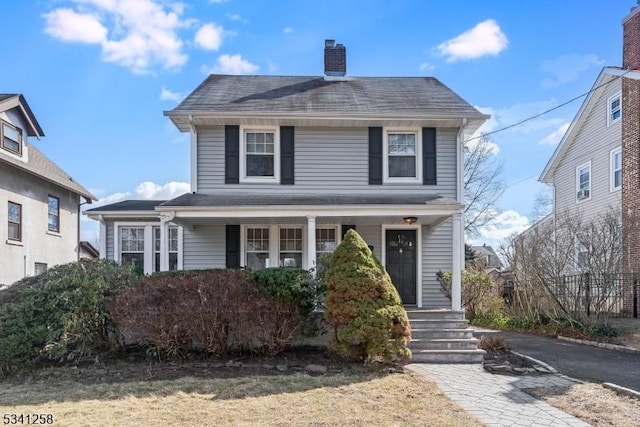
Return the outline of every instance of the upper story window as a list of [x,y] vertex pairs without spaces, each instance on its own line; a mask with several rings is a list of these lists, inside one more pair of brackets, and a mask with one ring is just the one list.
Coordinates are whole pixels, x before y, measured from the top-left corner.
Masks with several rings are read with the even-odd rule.
[[22,223],[22,206],[19,204],[11,202],[8,202],[8,240],[21,241],[22,239],[21,229]]
[[241,146],[241,173],[242,181],[247,182],[279,181],[279,137],[277,128],[267,129],[255,129],[245,128],[243,131],[243,140]]
[[420,179],[420,154],[419,133],[416,131],[401,131],[389,130],[385,132],[384,145],[384,153],[383,164],[385,182],[418,182]]
[[22,153],[22,133],[20,129],[12,125],[2,121],[0,127],[2,148],[9,151],[19,155]]
[[48,231],[59,232],[60,230],[59,205],[59,198],[49,195],[48,198]]
[[621,93],[619,92],[614,95],[608,98],[607,111],[607,126],[617,122],[621,119]]
[[590,199],[591,185],[591,162],[581,165],[576,168],[576,197],[577,201],[581,201]]
[[619,147],[610,152],[610,190],[615,191],[621,189],[622,181],[622,157],[621,148]]

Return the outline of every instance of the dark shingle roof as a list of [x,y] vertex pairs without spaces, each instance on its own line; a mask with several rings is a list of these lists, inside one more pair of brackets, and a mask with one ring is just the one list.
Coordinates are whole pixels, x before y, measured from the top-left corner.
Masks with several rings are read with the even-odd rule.
[[482,120],[488,118],[434,77],[350,77],[344,81],[328,81],[321,77],[287,76],[249,76],[211,75],[173,110],[165,113],[171,117],[192,112],[223,113],[237,113],[250,112],[327,114],[372,115],[395,115],[455,117],[466,117]]
[[0,163],[6,163],[33,175],[37,176],[80,195],[88,200],[97,200],[97,198],[69,175],[33,145],[29,144],[27,147],[28,153],[28,161],[26,162],[15,158],[5,154],[0,149]]
[[120,202],[94,208],[86,210],[86,212],[103,211],[154,211],[155,207],[165,202],[165,200],[128,200]]
[[227,194],[211,195],[188,193],[158,205],[162,207],[213,207],[236,206],[264,206],[277,205],[281,206],[296,205],[423,205],[427,204],[434,205],[442,205],[457,204],[455,200],[448,199],[436,194],[432,195],[412,195],[382,194],[362,195],[358,194],[324,195],[269,194]]
[[20,112],[24,117],[29,125],[27,131],[27,135],[30,136],[43,137],[44,133],[41,127],[23,95],[19,94],[0,94],[0,112],[15,108],[19,108]]

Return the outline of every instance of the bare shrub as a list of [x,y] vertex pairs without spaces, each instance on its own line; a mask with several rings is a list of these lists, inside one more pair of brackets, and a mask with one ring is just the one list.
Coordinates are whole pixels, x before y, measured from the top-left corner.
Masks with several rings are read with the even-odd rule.
[[511,347],[507,343],[504,337],[499,335],[493,336],[482,335],[479,340],[478,345],[479,348],[488,352],[489,353],[506,353],[510,351]]
[[117,294],[112,300],[110,306],[115,322],[122,334],[122,339],[127,343],[145,344],[162,354],[172,357],[184,357],[189,351],[200,350],[218,356],[226,355],[229,351],[246,351],[270,355],[276,354],[286,346],[300,327],[301,319],[298,308],[295,303],[264,295],[254,280],[246,272],[229,270],[225,271],[195,271],[158,274],[142,278],[132,290]]

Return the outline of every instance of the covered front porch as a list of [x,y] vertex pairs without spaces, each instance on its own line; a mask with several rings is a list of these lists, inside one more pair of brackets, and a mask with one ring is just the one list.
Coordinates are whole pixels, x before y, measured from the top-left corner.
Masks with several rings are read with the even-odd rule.
[[[439,196],[391,195],[376,195],[364,196],[342,195],[311,196],[305,195],[253,195],[230,194],[220,195],[186,194],[156,207],[161,219],[161,234],[168,233],[169,224],[178,224],[184,228],[183,249],[183,264],[185,269],[210,268],[218,267],[255,269],[279,266],[294,266],[315,271],[321,256],[332,253],[348,229],[353,228],[360,233],[389,273],[405,304],[417,307],[445,308],[460,312],[460,275],[463,257],[461,207],[457,202]],[[449,302],[440,291],[434,274],[440,269],[453,271],[453,299]],[[168,250],[162,244],[160,252]]]

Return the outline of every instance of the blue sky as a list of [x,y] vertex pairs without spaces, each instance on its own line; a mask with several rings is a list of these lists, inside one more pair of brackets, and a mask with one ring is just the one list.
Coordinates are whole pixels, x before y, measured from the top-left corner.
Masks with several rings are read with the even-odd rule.
[[[41,150],[101,199],[101,204],[129,198],[170,198],[188,190],[189,168],[189,135],[180,134],[162,113],[171,109],[211,72],[234,74],[322,75],[324,39],[332,38],[347,47],[347,74],[354,76],[435,76],[475,106],[493,116],[483,129],[492,131],[548,109],[589,90],[603,65],[621,65],[621,22],[635,2],[631,0],[494,0],[331,1],[201,0],[38,0],[3,2],[0,44],[4,60],[0,72],[0,93],[23,93],[47,135],[40,141],[33,141]],[[580,105],[580,100],[524,125],[491,136],[498,158],[504,160],[507,188],[499,206],[505,213],[475,241],[492,243],[528,225],[536,194],[544,188],[536,180]],[[97,224],[83,219],[83,238],[96,242]]]

